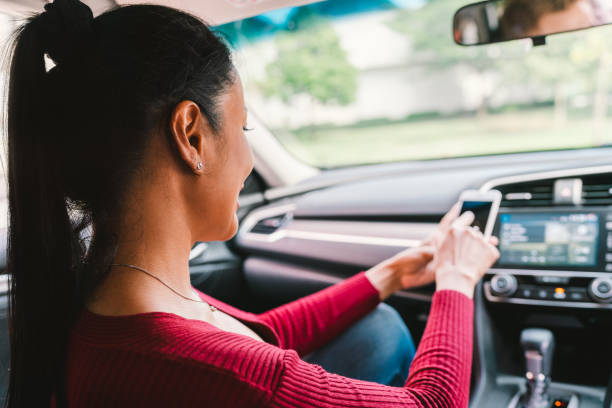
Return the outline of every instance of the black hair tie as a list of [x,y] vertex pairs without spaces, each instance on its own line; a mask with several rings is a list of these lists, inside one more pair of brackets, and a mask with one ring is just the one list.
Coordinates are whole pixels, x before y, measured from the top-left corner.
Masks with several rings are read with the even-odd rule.
[[56,64],[60,64],[78,54],[86,48],[91,42],[93,34],[93,14],[90,8],[85,4],[77,0],[56,0],[51,3],[47,3],[44,7],[45,11],[39,17],[39,26],[42,44],[45,51]]

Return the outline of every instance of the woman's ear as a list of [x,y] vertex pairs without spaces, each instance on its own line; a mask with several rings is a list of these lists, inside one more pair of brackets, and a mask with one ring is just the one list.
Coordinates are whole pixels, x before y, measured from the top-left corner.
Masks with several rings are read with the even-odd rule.
[[170,120],[171,139],[177,149],[179,156],[190,169],[196,173],[202,172],[204,165],[205,147],[206,137],[206,133],[210,131],[207,121],[203,117],[197,104],[192,101],[186,100],[179,103],[173,111]]

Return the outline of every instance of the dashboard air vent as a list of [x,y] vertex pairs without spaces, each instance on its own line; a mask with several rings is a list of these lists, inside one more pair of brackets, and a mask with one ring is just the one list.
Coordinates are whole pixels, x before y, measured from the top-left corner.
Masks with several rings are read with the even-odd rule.
[[553,200],[554,180],[542,180],[538,181],[517,184],[510,184],[496,187],[502,194],[501,207],[525,207],[548,206],[553,205]]
[[612,177],[608,174],[599,174],[582,177],[583,183],[582,204],[586,206],[599,206],[612,205]]
[[253,226],[249,232],[259,234],[264,234],[268,235],[273,233],[280,228],[287,218],[287,214],[282,214],[277,216],[266,218],[260,220]]

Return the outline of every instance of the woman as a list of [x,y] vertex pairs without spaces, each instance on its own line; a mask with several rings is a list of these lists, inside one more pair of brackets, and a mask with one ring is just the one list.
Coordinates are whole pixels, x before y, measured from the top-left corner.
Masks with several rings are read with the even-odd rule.
[[[12,407],[56,406],[263,407],[359,407],[466,406],[471,362],[472,301],[473,286],[497,257],[497,249],[469,227],[470,214],[456,219],[457,207],[447,216],[428,246],[406,251],[333,287],[257,316],[237,310],[193,289],[189,282],[188,255],[194,241],[228,240],[237,231],[236,198],[253,164],[244,133],[246,117],[241,84],[226,47],[200,20],[172,8],[144,5],[117,8],[94,19],[89,8],[76,0],[56,0],[19,30],[11,63],[8,117],[10,224],[8,266],[10,274],[11,364],[8,405]],[[384,299],[398,289],[430,282],[435,277],[437,288],[428,325],[405,386],[395,387],[339,376],[300,359],[325,344],[373,310]],[[93,232],[90,240],[81,238],[88,225]],[[45,65],[45,54],[54,64]]]

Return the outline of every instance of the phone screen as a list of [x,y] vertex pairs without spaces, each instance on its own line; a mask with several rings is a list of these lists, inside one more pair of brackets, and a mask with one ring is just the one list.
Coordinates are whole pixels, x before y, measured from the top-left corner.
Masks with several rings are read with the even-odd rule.
[[475,216],[474,223],[473,221],[472,226],[477,228],[483,233],[485,232],[487,223],[492,206],[493,203],[490,201],[464,201],[462,205],[461,212],[462,213],[469,211],[473,212]]

